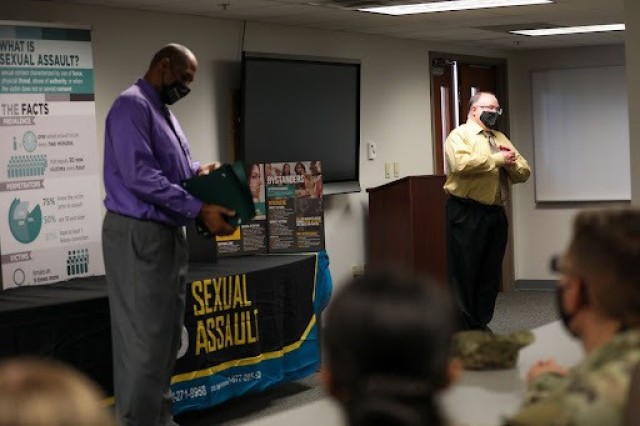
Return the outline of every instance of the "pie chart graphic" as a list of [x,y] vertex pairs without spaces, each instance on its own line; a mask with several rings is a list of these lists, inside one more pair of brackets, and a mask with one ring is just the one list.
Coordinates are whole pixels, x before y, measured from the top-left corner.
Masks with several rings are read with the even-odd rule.
[[29,202],[18,199],[14,199],[10,206],[8,218],[10,231],[14,238],[19,242],[25,244],[33,242],[39,234],[42,226],[42,216],[39,204],[29,212]]
[[33,152],[37,147],[37,138],[35,134],[31,131],[27,131],[23,136],[23,145],[24,149],[28,152]]

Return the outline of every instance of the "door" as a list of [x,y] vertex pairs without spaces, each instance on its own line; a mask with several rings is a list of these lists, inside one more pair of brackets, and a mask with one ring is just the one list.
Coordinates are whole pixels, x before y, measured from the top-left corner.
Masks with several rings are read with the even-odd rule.
[[[431,73],[432,83],[432,119],[434,131],[436,174],[444,174],[444,142],[450,131],[459,125],[466,122],[469,107],[467,102],[477,91],[487,91],[495,93],[500,100],[498,79],[499,79],[498,65],[490,65],[467,63],[456,60],[437,58],[432,61]],[[501,131],[505,132],[505,126],[506,120],[500,120],[497,127]]]
[[[458,63],[458,69],[460,93],[460,123],[466,122],[469,107],[468,102],[471,96],[480,91],[487,91],[495,94],[497,91],[497,83],[496,85],[497,75],[496,66],[488,65],[482,65]],[[503,124],[501,119],[498,125]]]
[[455,120],[459,115],[455,93],[457,90],[454,86],[454,74],[455,62],[439,58],[432,61],[431,73],[432,83],[432,120],[434,132],[434,146],[435,174],[440,175],[446,175],[444,157],[444,141],[452,129],[456,127],[459,120]]
[[[435,165],[434,169],[436,174],[445,174],[444,143],[449,132],[457,126],[466,122],[469,108],[468,102],[471,96],[480,91],[489,91],[496,95],[505,113],[498,122],[497,129],[508,135],[508,112],[506,106],[505,80],[506,64],[501,60],[482,58],[458,57],[450,55],[444,55],[432,54],[431,63],[432,98],[432,116]],[[505,209],[509,223],[509,238],[503,262],[501,290],[510,290],[514,288],[514,271],[513,258],[511,194],[508,194],[508,200],[505,204]]]

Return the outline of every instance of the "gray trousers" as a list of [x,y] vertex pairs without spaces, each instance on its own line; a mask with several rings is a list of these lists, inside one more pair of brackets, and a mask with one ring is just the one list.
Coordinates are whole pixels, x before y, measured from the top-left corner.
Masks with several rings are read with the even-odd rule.
[[110,309],[113,352],[114,384],[117,418],[122,426],[138,426],[173,425],[169,387],[179,347],[185,307],[185,278],[188,262],[188,248],[183,228],[169,226],[149,221],[143,221],[108,212],[103,222],[102,239]]

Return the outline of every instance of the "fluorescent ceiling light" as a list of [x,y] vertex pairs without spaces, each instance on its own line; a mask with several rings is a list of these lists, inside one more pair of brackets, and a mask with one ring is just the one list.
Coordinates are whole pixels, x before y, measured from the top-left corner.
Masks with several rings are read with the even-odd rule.
[[532,5],[553,3],[553,0],[450,0],[416,4],[411,4],[392,6],[373,7],[357,9],[361,11],[392,15],[400,15],[430,13],[479,9],[503,7],[528,5]]
[[530,36],[537,36],[560,35],[589,33],[598,32],[621,31],[625,31],[625,24],[611,24],[609,25],[601,25],[581,26],[567,27],[545,28],[541,29],[519,30],[510,31],[511,33]]

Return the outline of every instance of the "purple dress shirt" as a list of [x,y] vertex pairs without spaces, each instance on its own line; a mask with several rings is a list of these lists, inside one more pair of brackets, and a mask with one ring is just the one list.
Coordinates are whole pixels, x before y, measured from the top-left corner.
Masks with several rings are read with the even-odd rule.
[[186,192],[181,185],[182,181],[197,174],[199,163],[192,161],[186,138],[176,119],[161,101],[159,94],[145,79],[139,79],[136,83],[127,89],[114,101],[106,120],[104,156],[104,180],[106,195],[104,202],[106,209],[115,213],[143,220],[150,220],[174,226],[185,225],[197,216],[202,207],[203,203]]

